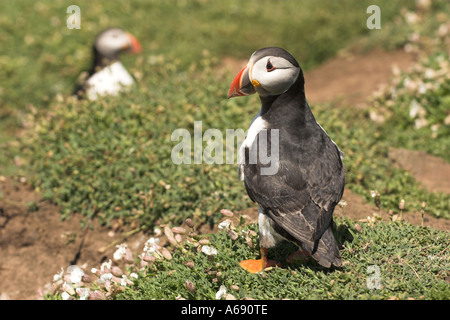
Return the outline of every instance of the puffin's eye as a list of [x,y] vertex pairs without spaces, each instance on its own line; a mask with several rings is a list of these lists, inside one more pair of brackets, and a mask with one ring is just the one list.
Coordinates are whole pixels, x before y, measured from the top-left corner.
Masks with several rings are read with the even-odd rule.
[[267,72],[273,71],[275,68],[270,61],[269,59],[266,65],[266,68]]

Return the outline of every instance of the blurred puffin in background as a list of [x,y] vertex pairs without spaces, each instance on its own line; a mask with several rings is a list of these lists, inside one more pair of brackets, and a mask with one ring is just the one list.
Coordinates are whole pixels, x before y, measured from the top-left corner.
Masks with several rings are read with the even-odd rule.
[[135,85],[135,81],[120,61],[119,58],[120,54],[124,52],[136,54],[142,51],[140,42],[131,34],[119,28],[108,28],[99,33],[96,38],[93,46],[94,60],[91,70],[80,75],[77,86],[74,92],[79,99],[86,98],[90,100],[96,100],[98,96],[111,95],[116,95],[120,92],[128,87]]
[[[292,255],[288,260],[303,256],[311,256],[321,265],[328,268],[332,266],[339,267],[342,263],[338,245],[332,232],[333,211],[343,195],[345,182],[345,173],[342,160],[343,154],[334,142],[317,122],[307,103],[305,93],[303,72],[295,58],[285,50],[277,47],[267,47],[254,52],[245,68],[236,76],[229,89],[228,98],[258,93],[261,101],[261,108],[253,120],[239,152],[239,173],[250,198],[258,204],[258,222],[261,259],[256,260],[252,259],[241,261],[240,266],[252,273],[259,272],[268,267],[278,265],[275,261],[268,260],[268,249],[274,247],[282,240],[290,241],[302,249]],[[266,156],[276,150],[278,155],[269,165]],[[276,129],[277,135],[271,136]]]

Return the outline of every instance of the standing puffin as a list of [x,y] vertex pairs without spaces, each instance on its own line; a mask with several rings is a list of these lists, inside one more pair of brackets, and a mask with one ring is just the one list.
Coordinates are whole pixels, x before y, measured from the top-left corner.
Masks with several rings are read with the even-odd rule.
[[127,71],[119,60],[119,56],[122,52],[137,53],[141,52],[141,46],[137,38],[119,28],[108,28],[97,35],[93,48],[94,56],[94,62],[92,67],[88,74],[83,76],[86,79],[79,81],[81,82],[74,91],[78,98],[86,97],[91,100],[95,100],[98,96],[109,95],[116,95],[122,90],[135,84],[133,77]]
[[[306,101],[302,69],[292,55],[283,49],[275,47],[267,47],[254,52],[247,65],[234,79],[228,93],[228,98],[258,93],[262,104],[260,110],[251,123],[247,136],[239,151],[239,176],[244,182],[249,197],[258,204],[259,239],[261,255],[261,260],[245,260],[240,262],[240,266],[252,273],[259,272],[268,267],[276,265],[275,261],[267,260],[268,249],[273,247],[282,240],[288,240],[304,250],[296,253],[310,255],[324,267],[341,266],[342,262],[337,243],[332,232],[332,217],[335,206],[340,200],[344,191],[345,179],[344,167],[342,161],[343,154],[333,141],[316,121]],[[269,173],[263,171],[270,166],[260,157],[276,147],[279,157],[270,165],[275,165],[277,169]],[[259,146],[261,151],[254,153]],[[275,130],[279,135],[272,135]],[[266,140],[265,144],[261,143],[262,139]],[[259,155],[252,158],[252,154]]]

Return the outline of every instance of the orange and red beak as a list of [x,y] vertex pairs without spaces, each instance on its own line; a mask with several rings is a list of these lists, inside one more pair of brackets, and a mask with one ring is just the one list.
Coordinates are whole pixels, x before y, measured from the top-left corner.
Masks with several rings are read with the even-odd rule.
[[129,46],[128,51],[133,54],[137,54],[141,52],[142,50],[141,44],[140,43],[136,37],[129,33],[128,32],[129,42]]
[[244,96],[252,94],[256,92],[254,88],[250,79],[249,73],[251,69],[251,65],[249,64],[241,70],[238,74],[234,79],[229,89],[228,94],[228,98],[230,98],[238,96]]

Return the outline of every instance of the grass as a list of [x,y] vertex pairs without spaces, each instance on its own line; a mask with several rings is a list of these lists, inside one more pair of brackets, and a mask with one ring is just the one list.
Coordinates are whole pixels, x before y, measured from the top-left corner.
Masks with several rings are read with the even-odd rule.
[[[395,168],[388,157],[388,148],[393,145],[392,127],[390,123],[383,125],[378,125],[370,121],[369,111],[342,110],[333,108],[331,104],[330,106],[318,106],[314,108],[319,122],[329,131],[335,134],[334,140],[346,154],[344,162],[347,171],[346,176],[346,186],[356,193],[362,195],[368,202],[372,202],[370,190],[377,190],[381,195],[381,205],[383,209],[398,212],[398,205],[401,199],[406,199],[407,209],[420,211],[423,200],[427,203],[427,212],[438,217],[450,218],[450,196],[446,194],[429,192],[405,170]],[[447,137],[440,139],[447,141]],[[415,131],[411,127],[409,131]],[[427,138],[421,135],[421,139]],[[439,140],[433,143],[439,144]],[[353,125],[358,122],[358,126]]]
[[[64,101],[53,108],[53,113],[39,123],[39,129],[34,137],[25,137],[23,153],[30,155],[30,165],[37,174],[35,184],[43,190],[44,197],[53,200],[64,209],[64,214],[68,216],[72,212],[79,212],[89,217],[98,216],[104,222],[118,217],[137,219],[149,227],[164,214],[164,219],[180,221],[195,212],[199,214],[215,213],[231,199],[241,208],[245,207],[242,187],[234,183],[236,170],[234,165],[174,165],[171,160],[171,152],[176,143],[171,141],[171,133],[178,128],[186,128],[192,132],[194,119],[203,119],[203,131],[211,126],[217,117],[233,116],[227,122],[220,124],[223,128],[232,127],[231,123],[243,113],[237,105],[228,107],[225,99],[216,99],[222,95],[218,81],[212,86],[211,74],[197,75],[178,75],[178,68],[174,64],[168,74],[166,68],[172,64],[167,61],[159,66],[152,66],[156,83],[160,83],[157,92],[142,87],[132,100],[129,96],[97,102]],[[183,89],[191,94],[166,94],[174,89]],[[209,82],[205,92],[192,90]]]
[[[106,224],[112,219],[121,218],[129,222],[136,221],[145,228],[150,228],[157,219],[180,222],[190,216],[201,217],[205,222],[217,220],[220,208],[227,207],[237,211],[252,206],[241,183],[237,183],[236,164],[208,165],[174,165],[171,161],[171,151],[178,141],[171,141],[171,133],[178,128],[186,128],[190,133],[193,141],[193,121],[201,119],[203,132],[210,128],[220,128],[223,133],[227,128],[246,129],[248,120],[255,111],[250,105],[257,105],[257,98],[228,100],[224,99],[223,79],[216,77],[216,70],[210,66],[210,57],[203,57],[204,69],[181,73],[178,63],[165,60],[150,67],[144,64],[137,67],[144,72],[152,70],[152,88],[158,84],[158,90],[150,90],[146,87],[140,87],[134,92],[116,99],[106,99],[99,102],[80,102],[67,99],[54,103],[52,112],[43,117],[29,118],[29,125],[37,128],[21,139],[22,153],[25,159],[30,159],[29,167],[34,171],[33,182],[42,192],[44,197],[62,207],[64,217],[68,217],[73,212],[78,212],[90,218],[97,216]],[[382,194],[383,208],[396,211],[401,197],[406,200],[408,209],[420,210],[422,201],[427,201],[427,211],[434,215],[449,218],[450,206],[450,196],[428,192],[407,172],[393,167],[387,157],[388,148],[394,139],[386,133],[394,126],[391,122],[376,126],[370,119],[369,112],[335,108],[331,105],[313,106],[318,121],[333,134],[333,138],[347,155],[344,161],[347,171],[347,187],[371,200],[369,190],[377,190]],[[449,135],[442,135],[428,143],[442,153]],[[401,131],[404,136],[417,134],[412,127]],[[417,145],[428,136],[420,136],[414,141]]]
[[[450,163],[450,138],[450,112],[450,78],[447,73],[450,71],[449,56],[447,52],[441,51],[435,53],[416,66],[412,72],[400,75],[392,80],[393,85],[374,100],[373,110],[384,114],[386,122],[381,125],[380,139],[388,140],[392,146],[401,147],[411,149],[424,150],[431,154],[438,156]],[[388,128],[395,128],[394,131]]]
[[[138,268],[141,257],[136,259],[136,265],[128,264],[126,274],[137,273],[137,279],[125,286],[109,286],[109,290],[103,289],[104,294],[111,299],[139,300],[162,299],[167,300],[260,299],[270,300],[283,299],[303,300],[308,299],[403,299],[448,300],[450,296],[450,285],[445,279],[449,276],[448,271],[449,256],[448,247],[449,236],[448,232],[414,226],[405,222],[379,222],[363,223],[358,227],[350,220],[339,218],[337,224],[336,237],[343,246],[342,250],[343,266],[335,269],[326,269],[312,261],[290,264],[284,263],[286,256],[296,250],[293,245],[282,243],[276,249],[269,252],[269,257],[282,263],[282,267],[272,268],[259,274],[251,274],[238,267],[239,260],[259,257],[259,248],[256,234],[257,224],[232,226],[238,237],[233,241],[226,230],[207,236],[199,236],[191,233],[187,238],[176,245],[167,247],[171,253],[170,257],[164,258],[156,251],[153,255],[157,258],[146,267]],[[102,290],[105,285],[96,279],[91,286],[92,290]],[[202,250],[206,246],[213,247],[218,251],[216,255],[208,255]],[[226,293],[222,295],[217,295],[219,291],[225,289]],[[207,240],[207,244],[198,243]],[[56,293],[55,298],[61,297]]]
[[[73,90],[74,84],[80,72],[90,67],[92,41],[99,31],[110,26],[119,26],[136,35],[143,45],[145,62],[148,63],[152,56],[162,56],[179,61],[182,69],[200,63],[203,51],[208,50],[218,64],[223,57],[247,58],[257,48],[272,45],[284,47],[295,55],[306,69],[313,67],[336,54],[354,39],[370,32],[366,27],[366,9],[371,1],[357,1],[323,2],[320,6],[314,1],[283,1],[275,3],[252,1],[244,2],[235,0],[221,1],[142,1],[138,0],[125,2],[115,1],[76,1],[81,11],[81,29],[66,29],[67,1],[41,1],[34,3],[23,1],[7,1],[0,4],[2,15],[0,19],[1,41],[8,44],[0,49],[0,67],[2,78],[8,80],[2,82],[2,100],[3,106],[0,117],[25,111],[28,103],[39,109],[46,109],[58,93],[67,94]],[[383,8],[383,24],[393,20],[403,6],[412,7],[411,1],[378,1]],[[125,63],[132,66],[134,58],[124,57]]]
[[[203,53],[209,52],[209,63],[217,66],[224,57],[246,58],[257,48],[270,45],[284,46],[298,56],[305,68],[311,68],[331,57],[356,37],[369,32],[364,25],[364,2],[343,1],[338,5],[332,2],[326,4],[329,10],[323,5],[317,7],[314,1],[283,1],[270,6],[263,2],[219,1],[186,1],[131,1],[127,2],[111,1],[76,1],[82,13],[81,30],[66,28],[68,2],[46,0],[33,3],[25,0],[0,2],[0,41],[6,44],[0,47],[0,74],[2,81],[0,85],[0,145],[13,142],[15,135],[23,129],[30,110],[39,115],[51,109],[58,95],[68,96],[72,91],[80,72],[90,69],[93,39],[101,29],[112,26],[119,26],[136,35],[142,43],[144,52],[140,57],[123,56],[124,64],[134,71],[133,75],[139,76],[140,86],[153,90],[159,87],[158,81],[166,81],[163,74],[154,76],[153,64],[163,59],[177,64],[177,73],[184,73],[196,68],[202,70]],[[18,169],[14,163],[14,158],[21,155],[10,149],[0,152],[0,172],[4,175],[27,175],[30,170],[25,165]],[[383,1],[384,12],[382,21],[390,21],[402,5],[410,6],[407,0],[396,3]],[[311,31],[319,21],[326,27]],[[174,94],[170,88],[160,94]],[[146,73],[141,73],[143,65]]]
[[[446,274],[445,267],[439,262],[448,259],[448,233],[434,231],[430,229],[418,229],[410,225],[380,224],[374,228],[364,224],[364,232],[361,236],[351,229],[351,233],[354,238],[352,243],[346,243],[346,248],[341,252],[346,263],[342,269],[330,271],[314,264],[293,266],[285,266],[260,275],[250,274],[238,268],[236,262],[246,258],[259,257],[258,245],[249,248],[242,236],[235,242],[223,233],[212,237],[211,244],[217,247],[218,253],[212,264],[204,254],[198,254],[193,246],[188,246],[185,254],[175,256],[172,261],[160,263],[165,266],[157,265],[153,274],[150,267],[143,281],[139,281],[137,286],[126,291],[116,297],[120,299],[166,299],[174,299],[178,296],[188,299],[213,299],[222,284],[229,288],[234,285],[240,288],[232,293],[238,300],[247,297],[257,299],[386,299],[395,296],[401,299],[409,298],[422,299],[450,299],[450,285],[443,280]],[[378,290],[372,290],[367,287],[368,269],[372,264],[380,267],[382,287]],[[199,289],[193,295],[183,286],[186,280],[192,281]],[[194,262],[194,273],[184,264],[188,259]],[[282,252],[272,257],[280,261],[285,257]],[[222,273],[218,278],[216,273],[207,274],[212,270]],[[293,249],[285,244],[287,253]],[[428,290],[432,286],[435,290]]]
[[[313,1],[249,2],[189,1],[77,2],[82,12],[81,30],[70,30],[65,27],[65,1],[27,1],[1,2],[0,38],[4,44],[0,49],[1,92],[0,129],[0,175],[26,175],[41,195],[61,207],[63,219],[79,212],[88,219],[95,217],[107,224],[117,218],[150,231],[158,223],[175,225],[190,217],[199,222],[213,224],[219,221],[222,207],[237,211],[253,206],[238,178],[236,164],[207,165],[174,165],[171,160],[171,150],[179,142],[170,140],[172,132],[179,128],[187,129],[193,138],[194,121],[202,121],[202,133],[209,129],[246,129],[259,105],[257,97],[226,100],[227,89],[234,75],[220,72],[223,57],[246,58],[258,48],[271,45],[284,47],[296,56],[304,69],[310,69],[352,44],[364,49],[380,46],[391,49],[406,45],[429,56],[411,73],[398,75],[391,86],[377,96],[368,110],[337,108],[332,104],[311,106],[317,119],[346,154],[347,187],[371,201],[370,190],[380,191],[383,209],[397,211],[399,200],[405,198],[407,210],[419,210],[422,202],[427,202],[426,212],[446,219],[450,218],[450,195],[428,192],[407,172],[393,167],[386,155],[390,146],[424,150],[449,162],[448,101],[449,88],[448,73],[439,73],[446,65],[445,37],[436,37],[439,28],[450,14],[443,1],[434,1],[429,9],[418,13],[422,21],[405,23],[415,4],[410,1],[378,1],[382,11],[382,29],[370,32],[365,26],[367,1],[319,2]],[[387,299],[392,297],[422,299],[449,299],[448,274],[448,233],[399,223],[363,224],[363,233],[355,232],[353,223],[344,219],[337,222],[350,230],[339,235],[345,244],[342,254],[346,263],[342,269],[327,271],[313,264],[285,266],[260,275],[250,275],[235,267],[240,258],[258,257],[257,238],[252,237],[253,247],[248,246],[246,228],[257,230],[255,225],[235,229],[240,236],[234,242],[224,232],[209,236],[211,244],[219,251],[213,262],[187,242],[174,249],[171,260],[159,260],[148,268],[132,286],[109,297],[119,299],[176,299],[213,299],[222,284],[237,298]],[[143,45],[144,54],[134,57],[124,56],[124,63],[139,83],[136,89],[117,98],[106,98],[95,102],[77,101],[69,97],[79,72],[89,68],[92,40],[99,29],[118,24],[137,36]],[[382,289],[367,289],[367,267],[380,266]],[[420,118],[408,115],[414,100],[426,110]],[[186,279],[195,284],[194,294],[185,286]],[[280,258],[293,248],[284,244]],[[373,113],[385,117],[381,122],[373,121]],[[422,81],[430,69],[436,76]],[[184,264],[188,261],[195,263],[194,271]],[[419,128],[415,123],[424,119],[427,124]],[[429,87],[422,93],[421,85]]]

